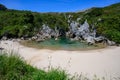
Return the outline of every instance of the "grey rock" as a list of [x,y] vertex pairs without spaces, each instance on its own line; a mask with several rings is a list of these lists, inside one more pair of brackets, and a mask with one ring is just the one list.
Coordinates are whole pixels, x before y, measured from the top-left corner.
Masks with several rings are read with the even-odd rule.
[[43,40],[49,39],[53,37],[54,38],[58,38],[60,34],[59,35],[59,30],[58,30],[56,26],[55,29],[56,30],[51,29],[48,25],[44,24],[43,24],[41,29],[40,30],[36,35],[32,37],[32,40],[34,40],[38,42],[45,41]]
[[93,37],[92,36],[88,36],[87,39],[87,43],[94,44],[95,42]]
[[115,46],[117,44],[113,41],[107,40],[107,44],[110,46]]
[[[74,21],[73,20],[70,24],[70,31],[66,34],[67,36],[72,34],[76,35],[75,36],[75,39],[71,39],[74,40],[79,40],[83,39],[84,40],[88,43],[93,44],[96,42],[102,41],[106,39],[102,36],[96,37],[96,30],[95,30],[93,25],[92,30],[89,29],[90,26],[89,25],[87,21],[87,19],[82,26],[81,24],[80,24]],[[70,37],[71,37],[72,36],[70,36]]]
[[3,36],[1,40],[7,40],[7,37],[5,36]]

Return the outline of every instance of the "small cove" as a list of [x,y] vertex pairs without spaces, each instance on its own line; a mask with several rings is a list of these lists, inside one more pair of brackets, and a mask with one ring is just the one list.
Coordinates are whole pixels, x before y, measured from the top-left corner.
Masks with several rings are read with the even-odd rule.
[[49,39],[41,42],[31,41],[25,41],[21,42],[21,44],[29,47],[32,47],[40,49],[44,49],[59,50],[67,50],[71,51],[70,50],[74,51],[77,50],[75,51],[80,50],[89,50],[103,48],[106,46],[104,45],[99,45],[97,44],[93,45],[89,45],[85,42],[79,41],[71,41],[70,39],[66,38],[60,38],[57,40],[56,40],[52,38],[53,39]]

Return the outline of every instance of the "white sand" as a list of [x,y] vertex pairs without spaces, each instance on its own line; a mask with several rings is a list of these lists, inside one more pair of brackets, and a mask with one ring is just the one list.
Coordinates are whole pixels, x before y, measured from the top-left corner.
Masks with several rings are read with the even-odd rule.
[[[93,76],[95,74],[99,77],[105,76],[110,78],[110,76],[115,77],[120,77],[120,47],[110,47],[103,49],[94,50],[84,51],[71,51],[57,50],[57,51],[42,49],[41,50],[39,49],[29,48],[21,45],[17,42],[7,41],[1,41],[1,42],[0,46],[4,48],[9,51],[14,49],[14,51],[19,52],[20,56],[22,56],[26,61],[32,65],[42,69],[47,69],[49,65],[52,65],[52,67],[60,67],[68,71],[68,73],[72,74],[76,73],[80,74],[81,72],[89,76]],[[109,80],[108,78],[107,80]]]

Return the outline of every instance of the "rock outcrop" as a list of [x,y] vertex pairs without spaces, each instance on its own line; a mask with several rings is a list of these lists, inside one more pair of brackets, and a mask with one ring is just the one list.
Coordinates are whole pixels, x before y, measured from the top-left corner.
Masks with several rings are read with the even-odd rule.
[[87,21],[87,20],[83,23],[85,24],[80,25],[82,24],[80,24],[76,21],[77,22],[73,21],[71,22],[70,25],[70,30],[67,34],[67,36],[70,35],[68,36],[74,38],[70,40],[84,40],[89,44],[95,44],[97,42],[105,42],[109,45],[113,45],[116,43],[112,41],[110,41],[106,38],[102,36],[97,36],[96,38],[96,29],[95,31],[94,26],[92,30],[90,30],[90,27]]
[[56,27],[55,30],[52,29],[48,26],[44,24],[43,23],[42,28],[36,35],[32,37],[32,40],[34,40],[38,42],[44,41],[44,40],[52,38],[58,38],[59,36],[59,29],[58,31]]
[[43,24],[41,29],[40,30],[36,35],[32,37],[32,40],[34,40],[38,42],[44,41],[44,40],[52,38],[55,38],[55,40],[58,40],[58,37],[68,37],[72,40],[80,40],[84,41],[83,40],[87,42],[87,43],[92,45],[93,44],[101,42],[107,43],[109,45],[113,45],[116,43],[112,41],[111,41],[106,38],[102,36],[96,36],[96,31],[93,25],[91,29],[90,30],[90,26],[87,21],[87,19],[84,23],[84,24],[81,25],[79,22],[79,20],[82,18],[78,18],[76,21],[72,21],[71,18],[72,16],[69,15],[68,18],[69,31],[67,32],[66,32],[62,29],[58,27],[55,27],[55,29],[51,29],[48,25],[44,24]]

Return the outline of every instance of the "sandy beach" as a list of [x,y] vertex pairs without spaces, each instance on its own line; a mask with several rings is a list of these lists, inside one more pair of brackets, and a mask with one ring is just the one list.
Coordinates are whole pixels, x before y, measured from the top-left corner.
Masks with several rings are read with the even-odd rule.
[[[8,41],[1,41],[0,46],[1,47],[8,51],[10,51],[12,50],[17,53],[27,61],[27,63],[28,63],[36,67],[42,69],[47,69],[50,64],[51,66],[56,68],[59,67],[65,70],[70,74],[72,75],[76,73],[79,74],[83,73],[84,74],[87,76],[92,76],[97,75],[99,77],[109,77],[107,78],[114,77],[120,77],[120,47],[114,47],[116,46],[109,47],[102,49],[93,50],[81,51],[72,51],[56,50],[41,49],[37,49],[26,47],[22,45],[21,46],[18,42]],[[109,80],[108,78],[107,80]]]

